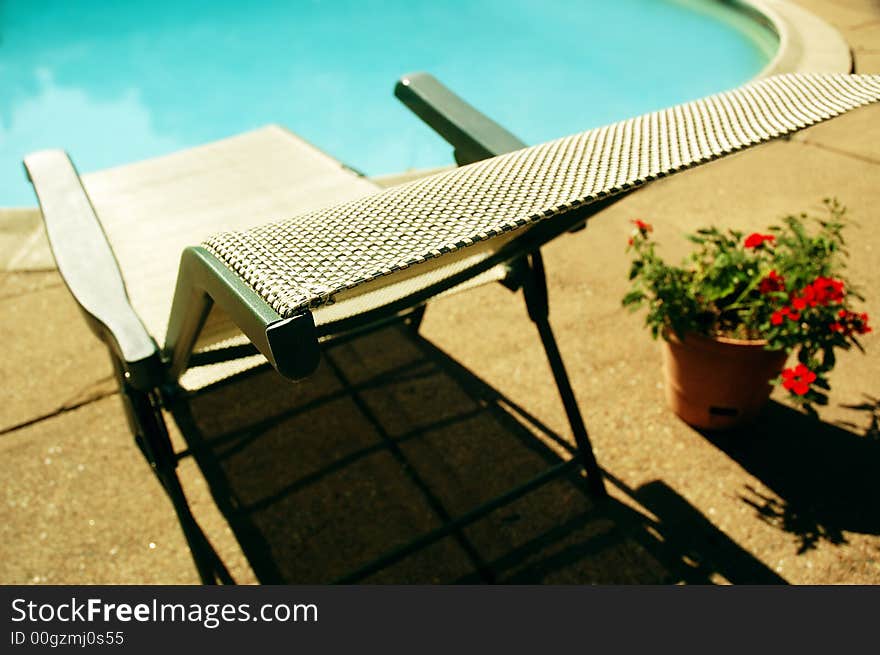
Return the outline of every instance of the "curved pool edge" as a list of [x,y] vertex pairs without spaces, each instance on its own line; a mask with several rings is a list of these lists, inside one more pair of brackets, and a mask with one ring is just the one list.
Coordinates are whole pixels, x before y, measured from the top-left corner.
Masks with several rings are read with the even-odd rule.
[[719,0],[749,14],[753,18],[760,21],[777,34],[779,41],[779,48],[774,56],[756,77],[760,78],[782,73],[802,72],[821,73],[852,73],[853,61],[850,47],[839,31],[820,17],[788,0]]

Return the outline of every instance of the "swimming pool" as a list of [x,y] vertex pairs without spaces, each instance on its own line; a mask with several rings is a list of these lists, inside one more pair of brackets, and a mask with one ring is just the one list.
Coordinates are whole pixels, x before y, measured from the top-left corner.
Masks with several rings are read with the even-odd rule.
[[450,149],[392,97],[393,84],[402,73],[427,70],[527,142],[539,142],[735,86],[758,74],[778,46],[772,31],[711,0],[291,0],[253,2],[184,0],[112,3],[101,1],[0,0],[0,206],[33,206],[36,199],[22,175],[21,156],[38,148],[61,147],[69,151],[82,172],[153,156],[227,136],[271,122],[283,124],[349,165],[372,176],[451,163]]

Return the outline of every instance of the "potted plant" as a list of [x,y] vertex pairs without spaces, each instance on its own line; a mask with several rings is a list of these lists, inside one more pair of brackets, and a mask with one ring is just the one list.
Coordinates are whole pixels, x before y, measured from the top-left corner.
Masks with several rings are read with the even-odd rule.
[[[667,264],[657,252],[650,224],[637,219],[627,249],[633,256],[630,272],[631,288],[622,303],[632,309],[647,307],[646,323],[654,337],[663,337],[667,400],[674,411],[685,421],[700,428],[717,429],[731,427],[754,418],[769,398],[772,384],[781,384],[798,406],[815,415],[815,405],[827,404],[828,375],[835,365],[835,349],[863,348],[856,337],[870,332],[867,314],[858,312],[853,305],[863,299],[842,275],[847,255],[844,245],[845,209],[837,200],[824,200],[827,216],[815,219],[804,214],[787,216],[764,233],[745,234],[733,229],[704,228],[687,237],[693,244],[692,252],[679,267]],[[794,361],[785,367],[791,354]]]

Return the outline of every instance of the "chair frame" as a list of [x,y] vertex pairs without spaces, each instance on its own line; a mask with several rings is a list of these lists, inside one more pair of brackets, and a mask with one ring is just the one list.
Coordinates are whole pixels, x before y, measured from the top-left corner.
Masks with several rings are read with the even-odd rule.
[[[546,472],[345,576],[341,582],[356,582],[467,525],[549,481],[580,467],[586,473],[585,488],[599,499],[608,493],[549,320],[549,300],[541,247],[561,234],[583,228],[588,219],[628,193],[610,196],[550,221],[540,222],[484,260],[444,280],[385,306],[318,327],[309,311],[287,318],[281,317],[240,278],[202,247],[187,247],[182,255],[164,349],[158,346],[129,302],[119,265],[73,164],[63,151],[45,151],[26,158],[25,167],[38,196],[50,243],[61,275],[93,331],[108,347],[129,425],[136,442],[173,505],[203,584],[234,582],[189,509],[176,469],[178,458],[173,449],[162,412],[187,399],[176,380],[186,368],[262,353],[280,374],[295,381],[306,378],[318,367],[322,347],[369,332],[397,321],[418,330],[428,300],[502,263],[508,272],[501,283],[512,291],[522,290],[529,318],[535,323],[577,446],[571,459],[550,468]],[[525,143],[471,106],[427,73],[404,75],[395,87],[395,96],[453,146],[456,163],[463,165],[526,147]],[[251,344],[193,354],[194,346],[212,305],[220,306],[249,339]]]

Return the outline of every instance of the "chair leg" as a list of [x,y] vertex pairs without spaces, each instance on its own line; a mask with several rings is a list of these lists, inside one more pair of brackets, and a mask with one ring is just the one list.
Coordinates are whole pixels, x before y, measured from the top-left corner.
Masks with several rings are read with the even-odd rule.
[[132,433],[139,448],[171,501],[201,580],[203,584],[234,584],[234,581],[193,516],[176,472],[177,461],[158,402],[158,394],[134,389],[126,382],[123,365],[111,354],[119,383],[121,396]]
[[543,263],[540,251],[536,251],[528,256],[528,262],[522,262],[522,286],[529,316],[536,326],[552,371],[587,476],[588,489],[599,498],[607,496],[603,476],[592,448],[587,431],[556,341],[549,322],[549,308],[548,295]]

